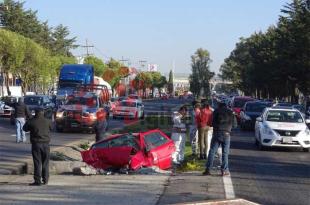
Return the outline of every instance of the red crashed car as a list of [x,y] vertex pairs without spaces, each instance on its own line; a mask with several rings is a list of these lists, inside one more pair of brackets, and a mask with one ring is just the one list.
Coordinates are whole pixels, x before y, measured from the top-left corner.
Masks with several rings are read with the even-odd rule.
[[92,146],[89,150],[81,152],[83,161],[95,168],[103,169],[116,168],[128,168],[132,170],[136,170],[142,167],[158,166],[161,169],[167,169],[171,167],[172,158],[172,154],[175,150],[174,142],[160,130],[157,129],[146,132],[134,133],[116,134],[94,144]]

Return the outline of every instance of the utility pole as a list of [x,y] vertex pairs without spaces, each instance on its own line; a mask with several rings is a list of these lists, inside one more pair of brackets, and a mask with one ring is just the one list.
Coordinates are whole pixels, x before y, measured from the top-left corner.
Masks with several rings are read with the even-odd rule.
[[127,67],[129,64],[129,59],[124,59],[123,55],[121,60],[118,60],[123,63],[125,66],[125,62],[127,62]]
[[90,45],[89,46],[88,41],[86,38],[86,44],[81,46],[81,47],[86,48],[86,56],[88,57],[90,55],[89,50],[89,48],[93,48],[94,46],[95,45]]
[[140,66],[143,70],[145,66],[147,61],[145,60],[140,60],[139,62],[140,64]]

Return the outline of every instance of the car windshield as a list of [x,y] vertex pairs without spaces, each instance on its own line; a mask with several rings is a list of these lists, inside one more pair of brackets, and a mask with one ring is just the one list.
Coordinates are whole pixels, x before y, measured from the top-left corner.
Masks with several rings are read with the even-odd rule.
[[43,99],[40,97],[25,97],[24,99],[24,103],[27,105],[39,105],[39,106],[43,104]]
[[89,98],[81,97],[69,97],[67,102],[66,105],[84,105],[90,107],[97,107],[98,105],[98,103],[97,98],[93,97]]
[[302,117],[299,112],[294,111],[276,110],[271,110],[273,111],[269,111],[267,114],[266,120],[268,121],[277,122],[281,122],[298,123],[302,123],[304,122]]
[[80,81],[66,80],[63,80],[59,81],[59,88],[64,88],[73,87],[73,88],[80,84],[81,83]]
[[242,108],[244,106],[246,102],[251,101],[248,99],[235,99],[234,102],[234,107],[238,108]]
[[267,106],[268,105],[262,104],[247,104],[246,107],[245,111],[248,112],[262,112]]
[[140,147],[135,136],[131,134],[126,134],[119,136],[103,142],[99,143],[93,145],[92,148],[102,148],[117,147],[128,146],[133,147],[137,150],[141,149],[140,148]]
[[120,106],[127,107],[136,107],[136,102],[130,101],[122,101],[120,104]]

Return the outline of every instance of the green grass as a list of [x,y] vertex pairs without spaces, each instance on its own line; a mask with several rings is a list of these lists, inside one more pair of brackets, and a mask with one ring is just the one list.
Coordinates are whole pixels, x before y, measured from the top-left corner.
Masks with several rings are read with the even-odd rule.
[[206,160],[200,160],[196,157],[193,157],[192,154],[191,144],[189,143],[189,139],[186,144],[185,151],[185,156],[184,161],[180,167],[179,166],[178,171],[184,172],[193,171],[202,171],[206,168],[205,167]]

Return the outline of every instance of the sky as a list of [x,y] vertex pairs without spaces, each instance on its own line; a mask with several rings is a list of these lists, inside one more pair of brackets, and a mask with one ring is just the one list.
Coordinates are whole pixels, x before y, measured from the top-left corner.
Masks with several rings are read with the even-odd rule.
[[[106,61],[112,57],[118,60],[124,59],[126,64],[143,70],[147,67],[141,67],[141,61],[147,61],[142,64],[158,64],[158,70],[163,73],[167,73],[175,66],[175,72],[182,73],[191,73],[191,57],[198,48],[208,49],[212,62],[209,69],[217,73],[224,60],[234,48],[240,37],[248,37],[256,31],[264,31],[270,26],[276,24],[282,7],[291,0],[171,0],[64,0],[52,0],[48,1],[30,0],[25,0],[25,8],[39,11],[37,15],[41,21],[48,21],[52,27],[62,24],[68,27],[72,37],[76,36],[78,45],[86,45],[86,38],[89,44],[95,46],[89,49],[90,53]],[[86,48],[79,48],[73,51],[73,55],[82,56],[86,54]]]

